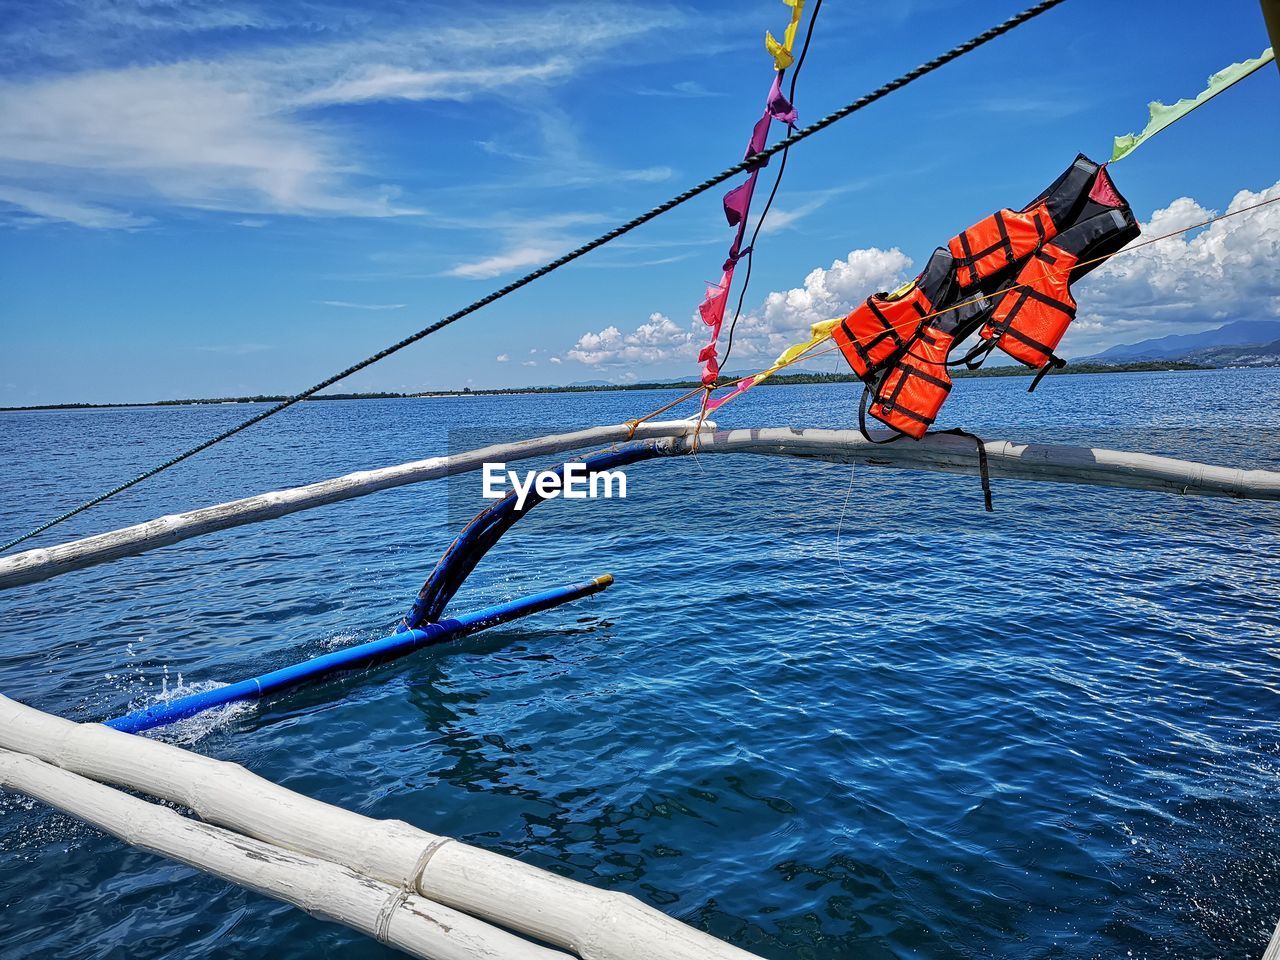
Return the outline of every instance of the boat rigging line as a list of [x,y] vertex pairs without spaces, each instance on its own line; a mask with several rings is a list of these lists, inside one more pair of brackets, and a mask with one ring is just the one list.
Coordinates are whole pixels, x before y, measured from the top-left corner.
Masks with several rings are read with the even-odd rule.
[[49,520],[0,546],[2,553],[261,422],[537,280],[738,175],[763,165],[768,159],[921,78],[1065,2],[1061,0],[1041,0],[1030,7],[873,90],[820,119],[632,219],[347,368],[114,487]]

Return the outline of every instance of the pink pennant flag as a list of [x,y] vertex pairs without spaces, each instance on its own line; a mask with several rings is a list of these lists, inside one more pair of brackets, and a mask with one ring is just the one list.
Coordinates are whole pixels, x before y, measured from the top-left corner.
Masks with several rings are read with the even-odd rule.
[[781,92],[782,73],[778,72],[776,76],[768,98],[767,105],[769,115],[790,127],[794,126],[798,119],[798,113],[790,102]]
[[732,391],[717,399],[713,400],[709,400],[706,404],[706,411],[713,411],[731,399],[747,391],[755,384],[755,377],[746,377]]
[[745,213],[749,206],[756,182],[756,175],[754,172],[744,185],[746,189],[746,200],[743,219],[739,221],[735,235],[731,245],[726,265],[726,270],[729,265],[734,265],[746,252],[742,245],[744,240],[747,223]]
[[[753,130],[744,159],[752,156],[762,151],[765,147],[767,142],[770,123],[772,116],[767,108],[764,113],[754,126]],[[769,159],[765,158],[753,165],[753,169],[758,169],[767,165]]]
[[708,284],[705,297],[699,308],[699,312],[703,322],[715,331],[713,337],[718,334],[723,319],[732,278],[732,269],[723,274],[719,284]]
[[719,367],[718,362],[714,354],[714,347],[712,347],[713,352],[712,356],[708,358],[704,364],[701,380],[704,386],[712,386],[718,378],[719,374]]
[[724,211],[729,225],[736,226],[745,220],[753,191],[755,173],[747,181],[726,193],[723,200]]

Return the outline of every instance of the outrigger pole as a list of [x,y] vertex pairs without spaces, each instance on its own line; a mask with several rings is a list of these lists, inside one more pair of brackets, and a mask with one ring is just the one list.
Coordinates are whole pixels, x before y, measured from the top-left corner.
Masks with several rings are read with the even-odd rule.
[[402,630],[387,637],[337,651],[252,678],[148,707],[105,722],[108,727],[134,734],[179,721],[209,710],[232,703],[255,700],[321,680],[340,672],[361,669],[400,658],[419,649],[471,634],[602,591],[613,583],[612,575],[606,574],[584,583],[556,588],[458,617],[453,617],[415,629]]
[[[346,475],[300,487],[279,490],[169,516],[75,541],[0,557],[0,590],[39,582],[99,564],[141,554],[185,540],[264,521],[406,485],[481,470],[485,462],[507,463],[638,440],[660,439],[672,456],[694,454],[694,421],[659,422],[623,424],[539,438]],[[1229,498],[1280,501],[1280,471],[1244,470],[1131,452],[1075,446],[988,440],[984,445],[992,478],[1087,484]],[[972,440],[936,434],[911,444],[871,444],[856,431],[790,427],[754,427],[720,431],[707,420],[696,444],[698,454],[747,454],[790,457],[837,463],[858,463],[873,467],[979,474],[979,460]],[[873,431],[877,437],[889,437],[887,432]]]

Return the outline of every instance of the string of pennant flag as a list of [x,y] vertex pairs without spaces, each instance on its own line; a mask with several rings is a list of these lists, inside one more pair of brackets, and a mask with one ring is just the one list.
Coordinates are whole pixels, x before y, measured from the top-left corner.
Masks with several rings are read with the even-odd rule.
[[[709,329],[708,340],[697,356],[702,366],[701,381],[708,389],[716,384],[720,371],[718,344],[737,263],[751,252],[744,244],[751,205],[760,171],[768,163],[767,158],[749,169],[746,180],[729,191],[723,198],[723,208],[729,226],[735,228],[727,259],[722,264],[720,281],[708,284],[704,298],[699,307],[699,316]],[[773,59],[774,75],[762,115],[753,126],[745,157],[750,158],[764,150],[773,120],[783,124],[789,132],[794,130],[798,117],[797,111],[781,90],[784,73],[794,62],[793,50],[796,33],[803,14],[805,0],[782,0],[793,10],[781,42],[767,31],[764,45]]]

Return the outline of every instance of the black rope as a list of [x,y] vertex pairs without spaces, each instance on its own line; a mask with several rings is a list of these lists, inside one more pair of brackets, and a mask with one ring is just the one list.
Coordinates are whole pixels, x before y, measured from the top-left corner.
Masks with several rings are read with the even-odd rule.
[[242,422],[4,544],[0,551],[5,551],[166,470],[411,345],[631,231],[741,173],[760,165],[766,160],[1013,29],[1066,1],[1042,0],[1024,11],[960,44],[802,129],[657,206],[476,301],[313,386]]

